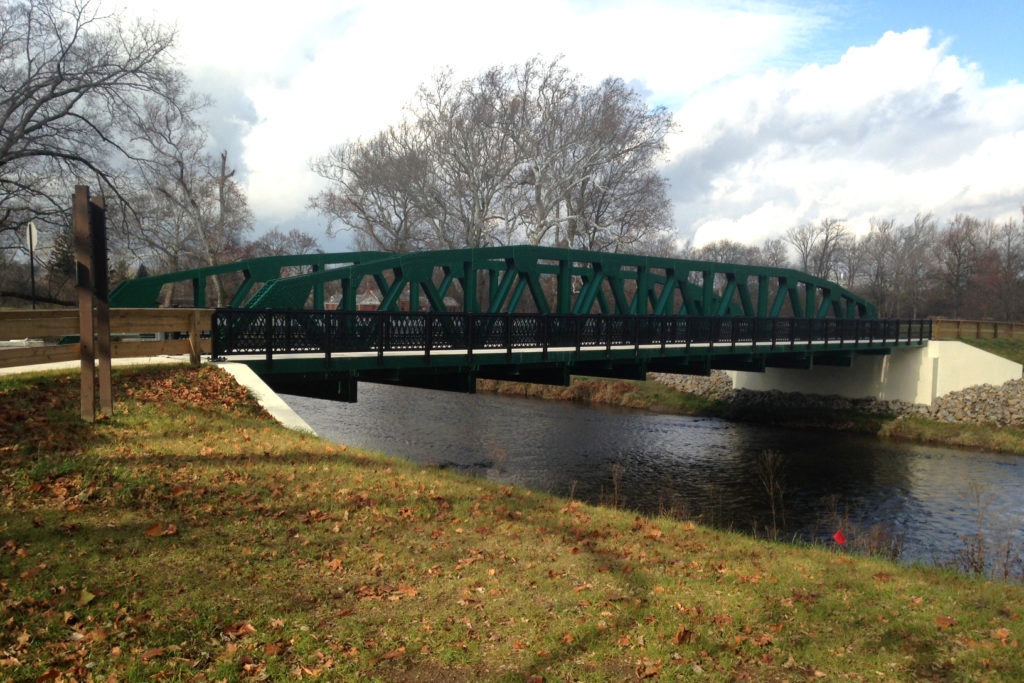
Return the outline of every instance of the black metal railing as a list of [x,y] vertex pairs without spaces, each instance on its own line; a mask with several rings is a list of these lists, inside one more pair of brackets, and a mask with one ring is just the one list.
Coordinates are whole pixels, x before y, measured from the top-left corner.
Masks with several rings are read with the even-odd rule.
[[212,355],[263,354],[270,360],[275,354],[318,353],[327,355],[357,352],[376,352],[380,357],[389,352],[405,351],[422,352],[428,358],[432,351],[462,350],[471,356],[474,351],[492,350],[540,349],[545,356],[551,348],[635,347],[658,345],[662,350],[669,346],[760,349],[764,351],[792,350],[817,344],[826,348],[849,348],[920,344],[931,337],[931,320],[818,319],[623,315],[512,314],[356,311],[219,309],[213,314]]

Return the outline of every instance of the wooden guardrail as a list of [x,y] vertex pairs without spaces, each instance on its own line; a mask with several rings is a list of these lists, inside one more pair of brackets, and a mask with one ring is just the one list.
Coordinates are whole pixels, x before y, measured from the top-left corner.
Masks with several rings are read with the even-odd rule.
[[[198,364],[202,353],[210,353],[211,339],[202,337],[202,333],[211,330],[212,309],[110,309],[110,326],[112,335],[124,335],[158,333],[187,333],[188,338],[148,340],[114,340],[111,344],[111,358],[123,358],[189,354],[192,364]],[[0,340],[55,338],[79,334],[79,313],[77,309],[0,311]],[[0,367],[24,366],[59,361],[78,360],[81,355],[81,343],[59,345],[53,343],[40,346],[20,346],[0,349]]]
[[932,322],[932,338],[936,340],[944,340],[966,338],[991,338],[1024,339],[1024,323],[1014,322],[981,321],[967,320],[956,320],[936,318]]

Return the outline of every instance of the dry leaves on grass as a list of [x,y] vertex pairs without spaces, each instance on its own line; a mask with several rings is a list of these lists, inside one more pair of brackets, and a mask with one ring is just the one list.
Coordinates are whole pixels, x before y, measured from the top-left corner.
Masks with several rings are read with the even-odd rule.
[[145,530],[145,534],[150,538],[157,538],[157,537],[174,535],[178,533],[178,528],[173,524],[169,524],[165,526],[158,522],[148,526]]

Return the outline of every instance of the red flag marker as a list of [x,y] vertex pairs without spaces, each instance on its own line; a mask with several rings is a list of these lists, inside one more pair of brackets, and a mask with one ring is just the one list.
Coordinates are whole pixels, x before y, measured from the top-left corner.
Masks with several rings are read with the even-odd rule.
[[837,531],[833,536],[833,538],[837,544],[841,545],[846,543],[846,538],[841,530],[837,530]]

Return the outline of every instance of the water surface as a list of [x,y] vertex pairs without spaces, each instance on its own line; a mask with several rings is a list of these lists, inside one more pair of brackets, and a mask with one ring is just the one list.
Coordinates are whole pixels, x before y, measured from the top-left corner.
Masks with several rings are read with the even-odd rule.
[[[764,532],[773,522],[771,501],[764,482],[766,473],[781,482],[782,500],[776,497],[774,524],[785,529],[783,536],[825,540],[842,526],[862,529],[876,525],[900,540],[903,560],[947,563],[964,537],[977,532],[980,510],[989,541],[1024,543],[1024,457],[889,442],[838,432],[812,432],[729,422],[717,419],[655,414],[489,394],[472,395],[359,383],[359,403],[351,404],[292,396],[283,397],[320,435],[333,441],[375,450],[416,462],[592,502],[617,503],[645,513],[671,512],[727,527]],[[777,453],[774,466],[765,467],[765,451]]]

